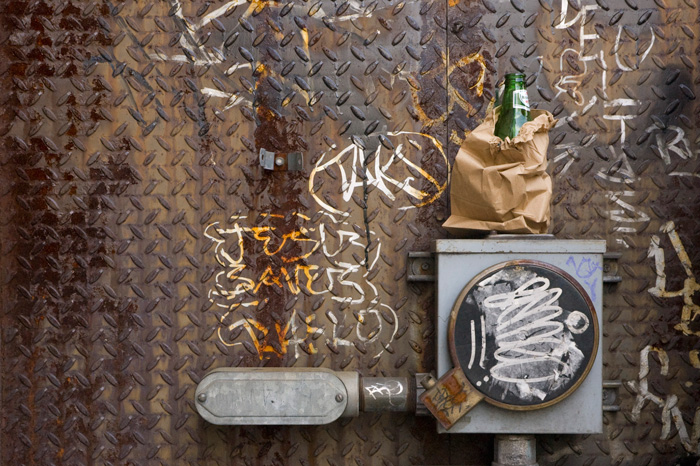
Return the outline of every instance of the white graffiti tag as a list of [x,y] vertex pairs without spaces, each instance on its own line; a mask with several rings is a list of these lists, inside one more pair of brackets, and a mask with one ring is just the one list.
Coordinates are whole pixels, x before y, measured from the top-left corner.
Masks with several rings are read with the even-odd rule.
[[394,401],[391,399],[400,395],[406,390],[402,383],[396,380],[394,380],[386,383],[378,382],[372,384],[364,387],[364,392],[375,400],[379,397],[382,398],[389,398],[389,404],[394,406]]
[[[486,317],[487,332],[493,335],[497,346],[493,356],[497,363],[491,368],[490,377],[501,384],[513,384],[525,399],[537,398],[544,399],[548,393],[542,388],[556,389],[572,377],[584,360],[584,356],[572,337],[573,333],[584,333],[591,323],[583,313],[574,310],[563,322],[557,320],[564,312],[558,302],[562,292],[561,288],[551,287],[549,279],[532,274],[514,290],[488,295],[483,301],[483,310]],[[490,282],[501,275],[497,274],[486,280]]]
[[[219,338],[227,346],[246,345],[261,358],[274,354],[281,356],[288,353],[290,345],[294,350],[293,356],[298,359],[300,347],[310,354],[316,353],[318,349],[313,342],[325,333],[324,327],[316,323],[316,314],[303,316],[294,308],[287,323],[265,324],[247,314],[246,310],[264,306],[270,291],[284,295],[288,302],[296,302],[296,296],[318,296],[342,304],[343,309],[350,308],[354,317],[350,323],[345,323],[346,315],[333,309],[326,309],[325,314],[332,324],[332,336],[325,339],[330,347],[351,346],[358,341],[366,345],[376,344],[375,358],[384,352],[384,345],[392,342],[398,330],[398,316],[390,306],[380,302],[378,288],[368,279],[381,253],[381,243],[365,259],[352,264],[344,258],[354,250],[358,258],[365,253],[365,245],[358,234],[346,222],[338,222],[328,214],[323,214],[323,221],[314,226],[310,222],[310,218],[295,211],[284,216],[275,214],[260,214],[256,225],[251,225],[247,216],[233,216],[229,220],[230,227],[224,228],[216,221],[206,228],[205,234],[216,246],[211,250],[222,269],[216,275],[215,286],[209,290],[209,298],[216,307],[224,312],[220,319]],[[353,329],[356,338],[350,341],[348,335]],[[260,261],[251,261],[255,257],[259,257]]]
[[684,281],[683,288],[673,291],[666,288],[666,263],[664,250],[660,245],[661,239],[656,235],[652,236],[648,254],[654,258],[656,271],[656,285],[648,290],[650,294],[662,298],[682,297],[684,302],[681,313],[681,322],[674,327],[687,335],[700,335],[700,330],[691,328],[692,323],[698,324],[697,319],[700,315],[700,306],[694,303],[695,294],[700,292],[700,287],[693,273],[693,266],[677,231],[674,222],[667,222],[661,227],[660,231],[667,234],[678,258],[687,277]]
[[[409,200],[397,208],[403,210],[420,207],[431,203],[441,196],[447,186],[446,171],[439,176],[423,169],[415,160],[427,153],[437,154],[444,170],[448,167],[447,158],[441,143],[431,136],[412,132],[392,132],[383,137],[388,145],[395,145],[395,150],[388,149],[382,144],[369,153],[359,145],[354,143],[337,152],[329,151],[324,153],[316,164],[309,178],[309,189],[316,202],[326,211],[333,214],[347,216],[347,212],[332,206],[320,195],[316,186],[319,179],[327,178],[338,179],[343,201],[348,203],[357,190],[364,191],[369,187],[376,188],[391,201],[397,201],[397,192],[404,192]],[[440,166],[432,162],[431,167]]]
[[678,405],[678,397],[672,394],[665,397],[654,393],[649,390],[648,377],[650,373],[650,353],[656,353],[660,361],[660,376],[668,376],[669,366],[669,357],[663,349],[647,346],[640,352],[638,381],[626,381],[627,387],[636,394],[635,404],[631,412],[632,421],[638,422],[643,408],[650,402],[661,410],[662,429],[660,439],[665,441],[671,437],[671,427],[675,426],[682,444],[687,451],[693,453],[700,453],[700,408],[696,409],[694,418],[692,435],[689,435],[680,409]]

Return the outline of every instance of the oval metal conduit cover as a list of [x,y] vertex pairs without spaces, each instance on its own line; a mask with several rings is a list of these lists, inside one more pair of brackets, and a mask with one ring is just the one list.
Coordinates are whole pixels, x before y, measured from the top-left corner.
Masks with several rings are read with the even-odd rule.
[[200,415],[210,423],[222,425],[273,425],[328,424],[342,415],[347,403],[347,391],[341,380],[330,371],[321,369],[299,370],[240,368],[233,368],[214,371],[205,376],[199,384],[195,394],[195,404]]

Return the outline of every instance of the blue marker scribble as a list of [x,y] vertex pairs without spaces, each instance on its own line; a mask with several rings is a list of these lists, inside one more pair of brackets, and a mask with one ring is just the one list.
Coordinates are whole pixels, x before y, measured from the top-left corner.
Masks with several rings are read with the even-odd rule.
[[589,258],[583,258],[577,263],[575,257],[571,256],[567,260],[566,265],[571,265],[573,268],[577,277],[582,280],[587,287],[593,301],[596,301],[596,287],[599,277],[598,271],[603,269],[600,262]]

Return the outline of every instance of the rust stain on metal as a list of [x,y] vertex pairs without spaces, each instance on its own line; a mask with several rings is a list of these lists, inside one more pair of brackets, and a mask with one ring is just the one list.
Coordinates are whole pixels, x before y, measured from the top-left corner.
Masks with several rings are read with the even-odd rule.
[[465,415],[478,403],[485,397],[472,388],[462,370],[458,368],[454,368],[441,377],[434,386],[424,392],[421,396],[421,401],[436,418],[445,429],[449,429],[460,419]]

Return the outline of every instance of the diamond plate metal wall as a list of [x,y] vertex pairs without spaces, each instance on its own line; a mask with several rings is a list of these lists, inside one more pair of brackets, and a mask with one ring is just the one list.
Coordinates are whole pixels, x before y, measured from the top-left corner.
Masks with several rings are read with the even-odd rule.
[[[206,371],[223,366],[315,366],[358,371],[364,375],[407,375],[434,369],[434,287],[406,283],[407,251],[427,250],[432,239],[448,236],[439,226],[449,213],[447,190],[449,167],[466,132],[480,124],[498,77],[513,68],[528,74],[530,98],[561,119],[553,134],[550,158],[555,185],[553,233],[559,238],[604,237],[610,249],[620,252],[621,283],[610,287],[605,298],[605,378],[620,381],[619,412],[606,413],[606,432],[601,436],[539,438],[541,464],[671,464],[698,455],[698,382],[697,271],[698,107],[698,8],[692,0],[608,1],[355,1],[105,2],[3,1],[2,6],[2,116],[1,199],[3,463],[97,464],[489,464],[492,455],[489,436],[437,436],[432,420],[398,415],[364,415],[327,426],[296,428],[220,428],[201,422],[191,404],[195,385]],[[259,149],[274,152],[283,165],[269,172],[259,165]],[[303,170],[285,170],[290,153],[303,153]],[[601,265],[581,264],[581,275]]]
[[[551,135],[550,159],[554,185],[552,233],[562,238],[591,237],[608,239],[608,249],[620,253],[621,284],[607,286],[605,299],[604,378],[622,383],[616,402],[622,409],[605,413],[605,436],[540,438],[540,460],[545,464],[695,464],[698,453],[698,431],[697,287],[694,274],[698,260],[697,241],[698,107],[695,103],[698,83],[697,6],[694,2],[541,2],[537,5],[511,1],[507,11],[484,0],[477,9],[468,3],[449,28],[448,43],[469,48],[481,36],[486,39],[478,53],[487,58],[486,66],[500,76],[512,69],[527,73],[531,99],[561,119]],[[581,278],[603,264],[580,264]],[[450,80],[458,93],[474,86]],[[468,124],[454,120],[456,136]],[[467,117],[474,107],[473,102],[461,104]],[[461,139],[452,137],[450,152],[454,152]]]

